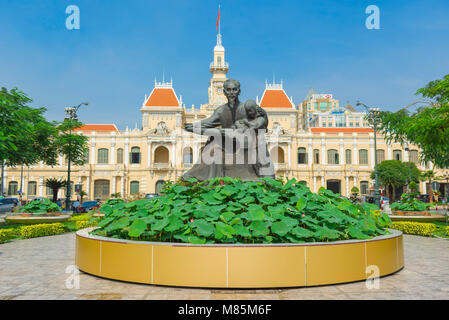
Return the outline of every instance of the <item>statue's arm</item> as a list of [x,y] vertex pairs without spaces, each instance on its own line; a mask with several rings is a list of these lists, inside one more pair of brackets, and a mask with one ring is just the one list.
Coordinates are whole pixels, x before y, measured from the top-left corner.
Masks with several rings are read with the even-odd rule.
[[[196,122],[192,124],[193,123],[186,123],[185,126],[185,130],[190,132],[194,132],[194,127],[196,133],[200,133],[201,134],[203,133],[205,129],[214,128],[220,125],[221,125],[221,119],[220,121],[221,113],[217,108],[210,117]],[[197,130],[200,132],[196,132]]]

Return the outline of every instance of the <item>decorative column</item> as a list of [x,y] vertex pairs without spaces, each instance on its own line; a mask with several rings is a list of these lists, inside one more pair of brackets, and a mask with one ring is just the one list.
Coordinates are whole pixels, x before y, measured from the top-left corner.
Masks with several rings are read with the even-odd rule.
[[147,158],[147,165],[149,169],[151,166],[152,155],[151,150],[152,146],[152,142],[149,137],[148,139],[148,143]]
[[325,150],[325,141],[324,134],[322,133],[321,144],[321,162],[324,166],[324,164],[328,164],[327,158],[326,155],[327,157]]
[[317,191],[317,177],[315,176],[313,176],[313,188],[315,194]]
[[126,138],[125,146],[125,150],[124,151],[125,155],[124,160],[125,160],[124,163],[126,166],[129,164],[129,138]]
[[89,199],[93,199],[89,196],[91,195],[90,190],[90,176],[87,176],[86,179],[86,188],[87,198]]
[[357,187],[357,176],[355,175],[353,176],[354,186]]
[[116,193],[116,176],[113,176],[112,179],[112,193]]
[[176,166],[176,146],[175,142],[172,142],[172,167],[175,168]]
[[291,162],[291,143],[288,143],[287,147],[288,151],[288,162],[289,168],[290,170],[292,165]]
[[122,175],[121,178],[121,196],[124,197],[124,175]]
[[311,168],[313,163],[313,151],[312,140],[310,137],[309,142],[309,146],[308,150],[309,148],[308,159],[308,164],[309,168]]
[[324,176],[325,175],[321,176],[321,186],[324,187],[325,187],[325,181]]
[[392,151],[390,143],[387,147],[387,160],[392,160]]
[[349,176],[347,176],[345,177],[346,189],[346,195],[348,198],[350,194],[349,193]]
[[44,178],[45,177],[41,176],[39,178],[39,196],[42,197],[43,197]]
[[[357,140],[356,136],[354,136],[353,145],[353,161],[354,165],[357,165],[359,161],[358,156]],[[354,134],[356,134],[355,132]]]
[[[345,164],[344,149],[344,143],[342,138],[340,138],[340,164]],[[342,133],[339,134],[342,135]]]
[[111,159],[110,164],[115,164],[115,142],[112,142],[110,146],[111,146],[111,157],[110,157]]
[[96,144],[97,143],[93,142],[91,144],[91,155],[90,153],[91,159],[91,163],[93,166],[96,162],[95,161],[95,148]]

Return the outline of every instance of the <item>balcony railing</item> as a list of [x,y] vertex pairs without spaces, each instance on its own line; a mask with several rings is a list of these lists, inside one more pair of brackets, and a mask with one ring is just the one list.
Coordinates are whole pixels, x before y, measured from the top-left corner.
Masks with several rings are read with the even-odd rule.
[[229,69],[229,63],[227,62],[220,64],[216,64],[213,62],[211,62],[210,65],[210,69]]

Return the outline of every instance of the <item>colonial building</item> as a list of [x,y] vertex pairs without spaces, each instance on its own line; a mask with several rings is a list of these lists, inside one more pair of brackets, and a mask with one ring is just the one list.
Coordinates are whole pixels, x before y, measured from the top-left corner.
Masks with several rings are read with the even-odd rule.
[[[172,82],[155,82],[154,87],[144,99],[140,110],[142,114],[142,128],[120,130],[113,124],[86,124],[77,132],[89,137],[89,151],[86,155],[87,164],[82,166],[72,166],[71,176],[73,185],[81,185],[88,199],[105,199],[114,193],[119,193],[127,199],[133,194],[159,192],[165,181],[177,179],[198,160],[207,138],[183,130],[184,124],[194,122],[210,116],[216,107],[226,102],[222,87],[229,70],[229,64],[225,59],[225,51],[219,33],[209,68],[212,75],[209,84],[208,103],[187,108],[175,90]],[[365,113],[356,112],[351,106],[341,107],[331,94],[318,94],[312,88],[304,101],[296,105],[286,92],[282,83],[266,84],[258,104],[267,111],[269,118],[269,129],[266,136],[269,150],[274,163],[277,176],[296,179],[305,183],[315,192],[322,186],[349,197],[352,186],[357,186],[364,195],[373,191],[373,182],[369,177],[374,168],[375,151],[379,162],[392,159],[415,162],[421,170],[427,169],[418,163],[418,149],[413,147],[407,152],[398,144],[387,144],[381,135],[377,135],[377,150],[374,150],[374,133],[364,120]],[[22,185],[25,200],[41,197],[51,197],[51,191],[44,188],[44,181],[50,177],[63,179],[67,177],[67,162],[60,156],[59,165],[51,167],[40,164],[24,169]],[[8,195],[16,195],[20,186],[21,168],[7,168],[5,172],[5,183]],[[60,190],[59,198],[65,198],[64,190]],[[421,181],[419,190],[425,190],[425,185]]]

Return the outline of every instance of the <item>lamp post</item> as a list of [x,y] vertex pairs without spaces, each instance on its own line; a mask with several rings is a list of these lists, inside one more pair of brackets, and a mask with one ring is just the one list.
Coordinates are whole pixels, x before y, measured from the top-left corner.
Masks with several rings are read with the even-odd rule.
[[[66,210],[69,210],[71,198],[71,190],[70,177],[71,163],[70,146],[69,149],[69,153],[67,159],[68,164],[68,168],[66,196]],[[65,115],[66,113],[65,120],[73,121],[71,120],[77,120],[77,116],[76,113],[81,105],[86,105],[87,107],[88,103],[87,102],[83,102],[77,106],[74,106],[65,108]],[[71,125],[70,123],[69,131],[69,135],[71,135]]]
[[379,208],[380,207],[380,203],[381,201],[379,191],[378,170],[378,166],[377,164],[378,160],[377,155],[377,128],[379,121],[379,117],[380,109],[378,108],[370,108],[366,105],[362,103],[359,101],[357,101],[356,106],[358,106],[362,105],[368,111],[367,118],[368,122],[372,127],[374,131],[374,145],[375,167],[375,192],[376,204]]

